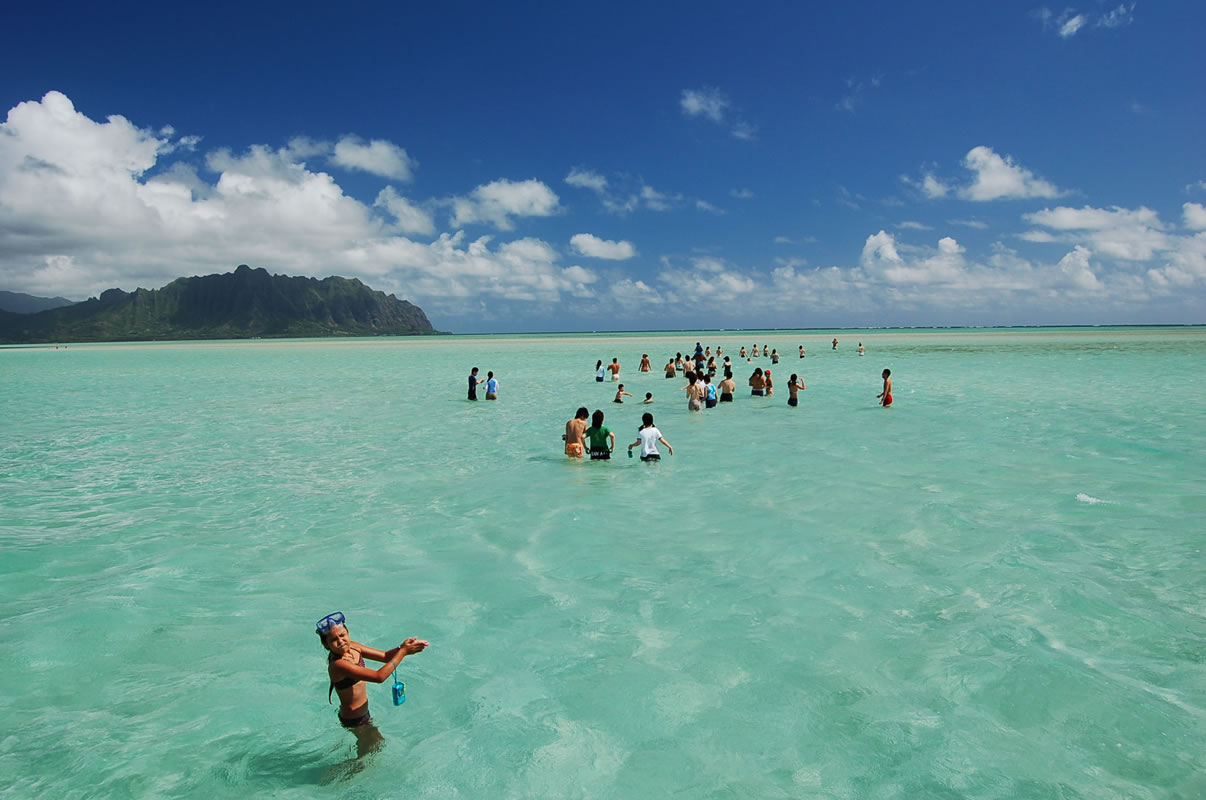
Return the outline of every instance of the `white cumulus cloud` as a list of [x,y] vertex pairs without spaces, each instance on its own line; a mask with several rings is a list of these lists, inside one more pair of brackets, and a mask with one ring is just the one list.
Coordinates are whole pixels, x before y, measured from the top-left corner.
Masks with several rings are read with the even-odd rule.
[[550,187],[538,180],[513,181],[502,179],[477,187],[468,196],[452,198],[453,213],[451,223],[454,228],[476,223],[488,223],[500,230],[510,230],[514,228],[513,217],[522,216],[544,217],[555,215],[561,212],[560,200]]
[[435,223],[432,213],[416,205],[396,192],[393,187],[388,186],[378,194],[374,206],[386,209],[395,217],[398,230],[405,234],[433,235],[435,231]]
[[1058,197],[1062,193],[1052,184],[1036,176],[1030,171],[1014,163],[1012,157],[999,155],[989,147],[977,146],[968,152],[962,164],[976,174],[972,183],[960,191],[962,197],[976,201],[987,201],[999,199],[1040,198]]
[[351,169],[358,170],[399,181],[410,181],[412,177],[413,162],[404,149],[387,141],[375,139],[367,143],[355,136],[345,136],[336,143],[331,161],[336,165]]
[[611,260],[626,260],[636,256],[636,249],[630,242],[605,240],[588,233],[579,233],[571,237],[570,244],[579,254],[589,257]]
[[1188,202],[1183,204],[1183,214],[1185,226],[1194,230],[1206,230],[1206,207],[1198,203]]

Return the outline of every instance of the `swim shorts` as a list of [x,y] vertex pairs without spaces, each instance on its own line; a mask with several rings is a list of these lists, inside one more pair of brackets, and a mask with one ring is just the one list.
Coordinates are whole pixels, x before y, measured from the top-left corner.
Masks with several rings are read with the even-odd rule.
[[595,380],[598,382],[604,382],[604,377],[598,376],[597,375]]
[[583,457],[584,451],[583,443],[567,443],[565,447],[565,455],[572,457],[579,458]]
[[497,400],[497,394],[495,393],[487,392],[485,396],[487,400]]
[[340,724],[346,728],[351,729],[373,724],[371,716],[366,707],[365,713],[353,719],[347,719],[337,714]]
[[[757,389],[751,389],[751,396],[763,396],[764,394],[763,390]],[[486,396],[489,397],[489,395]]]
[[720,402],[733,402],[733,396],[730,392],[725,392],[720,394]]
[[603,448],[592,448],[590,451],[590,456],[591,460],[610,460],[610,450]]
[[706,407],[710,409],[715,407],[718,401],[712,398],[708,398],[705,403]]
[[891,406],[893,402],[893,397],[889,394],[884,397],[883,402],[883,406],[886,407]]
[[798,404],[798,398],[794,397],[789,397],[788,401],[788,405],[795,408]]
[[660,461],[660,454],[651,454],[649,455],[642,455],[641,458],[642,461]]

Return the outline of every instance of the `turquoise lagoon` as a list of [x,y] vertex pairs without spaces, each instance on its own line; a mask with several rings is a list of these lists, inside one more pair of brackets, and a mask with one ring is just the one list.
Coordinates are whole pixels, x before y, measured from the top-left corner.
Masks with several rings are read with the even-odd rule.
[[[0,350],[0,711],[0,794],[6,797],[809,798],[1186,798],[1206,796],[1206,491],[1206,328],[720,332],[83,345]],[[432,647],[402,664],[409,702],[393,708],[387,685],[368,690],[386,748],[356,765],[352,737],[336,724],[313,620],[342,609],[357,640],[386,647],[415,634]],[[776,394],[692,414],[660,366],[698,340],[736,356],[739,346],[768,343],[781,352]],[[621,446],[633,440],[644,406],[612,404],[613,384],[593,382],[594,361],[616,357],[629,392],[655,394],[654,417],[676,453],[657,464],[569,462],[562,454],[562,426],[579,405],[604,409]],[[463,386],[471,365],[499,374],[500,401],[467,403]],[[799,408],[786,407],[786,378],[798,370],[808,383]],[[876,407],[882,368],[893,369],[896,407]],[[635,372],[641,353],[651,354],[653,373]],[[755,364],[738,365],[739,387]]]

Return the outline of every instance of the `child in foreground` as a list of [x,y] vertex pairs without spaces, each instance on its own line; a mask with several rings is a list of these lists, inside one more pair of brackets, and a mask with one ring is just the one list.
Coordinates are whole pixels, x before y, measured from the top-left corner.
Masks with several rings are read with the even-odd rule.
[[[396,647],[385,651],[377,650],[351,640],[342,612],[335,612],[316,622],[316,632],[328,654],[329,695],[334,690],[341,701],[338,715],[339,723],[356,734],[358,757],[362,757],[376,750],[383,740],[369,713],[365,682],[384,683],[405,656],[421,652],[430,644],[426,641],[411,637]],[[365,658],[383,663],[383,667],[373,670],[365,665]]]
[[667,448],[670,455],[674,454],[673,447],[663,438],[659,429],[654,426],[652,413],[647,412],[642,415],[642,425],[638,432],[638,440],[628,445],[628,450],[630,454],[633,447],[640,445],[642,449],[641,454],[641,461],[655,461],[660,460],[660,454],[656,446],[659,442]]

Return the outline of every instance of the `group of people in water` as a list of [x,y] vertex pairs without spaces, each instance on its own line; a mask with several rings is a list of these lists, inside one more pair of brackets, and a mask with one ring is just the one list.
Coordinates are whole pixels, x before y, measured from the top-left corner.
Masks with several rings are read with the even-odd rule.
[[[688,410],[698,411],[732,401],[736,391],[731,358],[723,354],[723,348],[717,347],[715,353],[697,341],[693,354],[685,359],[680,351],[665,364],[664,371],[666,379],[677,378],[681,372],[686,381],[684,388]],[[580,407],[574,418],[567,422],[564,436],[566,456],[583,459],[588,453],[592,460],[608,460],[615,448],[615,436],[604,424],[605,414],[601,409],[592,413],[585,407]],[[657,443],[664,444],[672,456],[673,450],[654,425],[652,413],[645,412],[637,440],[628,446],[630,451],[639,444],[642,448],[642,461],[660,460]],[[595,380],[602,383],[609,378],[618,385],[612,402],[623,405],[625,397],[634,397],[619,380],[621,367],[617,357],[607,364],[601,359],[596,362]],[[772,370],[755,367],[747,382],[752,397],[773,396],[775,387]],[[781,360],[777,349],[765,345],[760,349],[756,343],[749,351],[742,345],[738,355],[751,364],[754,358],[767,357],[774,366]],[[795,372],[787,380],[788,405],[795,408],[799,403],[799,393],[806,388],[804,380]],[[882,371],[883,387],[877,398],[884,408],[892,405],[890,369]],[[646,353],[641,356],[638,372],[652,372],[651,357]],[[646,392],[643,404],[654,403],[652,392]],[[805,346],[799,345],[799,358],[806,358]],[[865,347],[859,341],[858,356],[865,356]],[[837,350],[837,337],[832,340],[832,349]],[[723,378],[713,382],[719,372]]]

